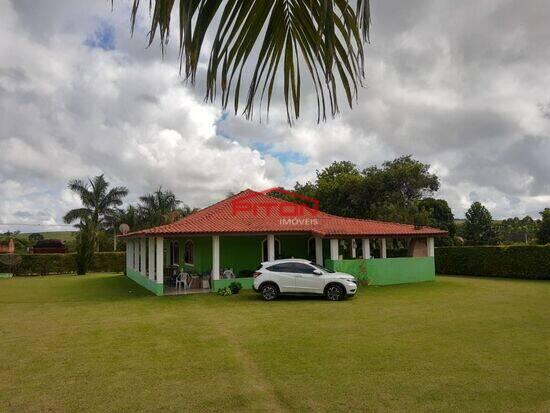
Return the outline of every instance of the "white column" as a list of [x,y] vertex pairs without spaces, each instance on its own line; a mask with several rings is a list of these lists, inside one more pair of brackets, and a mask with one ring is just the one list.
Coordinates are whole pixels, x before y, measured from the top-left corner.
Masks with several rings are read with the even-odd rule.
[[156,280],[157,284],[163,284],[164,280],[163,281],[164,275],[164,254],[163,237],[157,237],[156,240],[156,272],[155,270]]
[[268,257],[268,261],[271,261],[275,260],[275,236],[272,234],[268,234],[267,237]]
[[352,258],[356,258],[357,253],[356,252],[356,244],[355,239],[351,239],[351,256]]
[[367,238],[363,239],[362,240],[362,247],[363,259],[369,259],[371,258],[370,245],[370,240]]
[[330,239],[330,259],[333,260],[338,260],[339,256],[338,239]]
[[155,280],[155,238],[153,237],[148,237],[148,278],[153,281]]
[[381,258],[387,258],[386,245],[386,238],[381,238],[380,241],[380,250]]
[[220,276],[220,239],[219,235],[213,235],[212,238],[212,280],[219,280]]
[[434,239],[433,237],[429,237],[428,239],[427,237],[427,255],[430,257],[434,257],[435,255],[435,244]]
[[315,237],[315,245],[316,263],[319,265],[323,265],[323,247],[322,238],[319,237]]

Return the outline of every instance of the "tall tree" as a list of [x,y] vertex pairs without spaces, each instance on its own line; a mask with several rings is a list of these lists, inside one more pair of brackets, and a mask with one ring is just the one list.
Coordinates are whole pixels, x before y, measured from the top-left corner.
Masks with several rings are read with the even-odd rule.
[[465,214],[466,218],[464,225],[464,235],[468,244],[475,245],[482,245],[489,244],[493,239],[492,216],[485,206],[484,206],[479,202],[474,202]]
[[182,202],[176,198],[175,194],[169,190],[164,190],[160,187],[152,193],[144,195],[140,197],[140,205],[137,207],[140,213],[142,226],[151,227],[171,223],[195,211],[184,204],[181,208]]
[[[179,3],[179,41],[180,67],[191,84],[195,82],[199,60],[208,46],[209,60],[206,75],[206,96],[210,101],[215,100],[217,91],[221,89],[221,99],[224,110],[232,100],[235,113],[239,111],[241,88],[244,93],[244,113],[248,119],[252,116],[258,99],[269,109],[275,85],[282,79],[282,90],[289,124],[300,115],[302,78],[304,67],[316,91],[318,120],[326,118],[327,110],[333,117],[339,110],[338,94],[342,93],[351,108],[364,79],[364,44],[368,39],[370,20],[370,0],[357,0],[353,2],[346,0],[234,0],[230,1],[222,0],[150,0],[149,4],[151,19],[149,35],[149,45],[158,35],[163,53],[171,30],[172,9]],[[142,1],[134,0],[131,19],[132,33]],[[214,30],[212,42],[205,42],[209,28]],[[252,76],[245,76],[248,67]]]
[[540,227],[538,233],[538,242],[541,244],[550,244],[550,208],[545,208],[544,211],[540,212],[541,216],[541,220]]
[[77,237],[77,257],[78,263],[77,274],[85,274],[88,267],[91,263],[96,246],[97,232],[105,228],[110,220],[109,218],[117,213],[116,208],[122,205],[122,200],[129,193],[126,187],[114,187],[109,189],[109,183],[105,180],[104,175],[99,175],[85,181],[84,180],[76,179],[69,182],[68,187],[70,190],[78,194],[81,200],[82,207],[71,210],[65,215],[63,219],[67,224],[74,223],[79,230]]
[[428,197],[420,200],[418,204],[419,208],[428,211],[430,219],[429,225],[448,231],[451,240],[456,234],[456,226],[454,216],[451,209],[446,200]]
[[391,161],[385,162],[380,166],[375,166],[359,171],[356,165],[349,161],[335,162],[328,167],[316,173],[316,181],[303,184],[296,183],[295,190],[303,194],[318,199],[322,210],[333,214],[352,217],[391,220],[408,223],[418,223],[427,224],[430,216],[418,208],[418,201],[422,198],[435,192],[439,187],[439,181],[436,175],[429,172],[429,165],[421,163],[410,156],[404,156]]

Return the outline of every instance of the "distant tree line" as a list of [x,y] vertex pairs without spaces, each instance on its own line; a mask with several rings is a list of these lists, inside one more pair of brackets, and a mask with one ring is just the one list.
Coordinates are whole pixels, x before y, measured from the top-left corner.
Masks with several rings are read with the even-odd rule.
[[448,231],[450,237],[437,240],[438,245],[480,245],[526,243],[550,243],[550,209],[543,210],[539,221],[528,216],[521,218],[511,218],[500,221],[494,221],[489,211],[479,202],[474,202],[466,212],[465,221],[457,223],[453,213],[446,200],[434,197],[440,186],[438,177],[430,171],[430,166],[412,158],[408,155],[384,163],[380,166],[373,166],[360,170],[354,163],[347,161],[334,162],[329,166],[316,172],[316,178],[312,181],[304,183],[296,183],[295,190],[302,194],[319,200],[320,209],[331,214],[357,218],[383,220],[418,225],[428,225]]
[[[326,168],[316,171],[315,179],[302,184],[297,182],[294,189],[301,194],[317,199],[322,211],[333,214],[348,217],[389,221],[412,224],[416,226],[432,226],[448,231],[450,237],[437,240],[440,245],[484,245],[502,243],[550,243],[550,207],[542,211],[540,220],[534,220],[530,217],[508,219],[495,222],[487,208],[479,202],[474,202],[466,213],[465,221],[457,225],[453,213],[446,200],[434,197],[440,186],[439,177],[430,171],[430,165],[421,162],[408,155],[371,167],[360,169],[350,161],[334,162]],[[77,253],[77,274],[85,273],[91,264],[94,252],[112,250],[114,235],[122,223],[127,224],[131,231],[172,223],[192,213],[197,210],[182,203],[171,190],[160,187],[155,191],[141,196],[136,204],[121,207],[129,189],[125,187],[111,187],[102,174],[87,180],[74,180],[69,182],[69,188],[80,196],[82,207],[71,210],[64,217],[64,222],[74,224],[78,229],[74,248]],[[40,240],[40,234],[31,234],[34,240]],[[120,243],[120,250],[125,246]]]

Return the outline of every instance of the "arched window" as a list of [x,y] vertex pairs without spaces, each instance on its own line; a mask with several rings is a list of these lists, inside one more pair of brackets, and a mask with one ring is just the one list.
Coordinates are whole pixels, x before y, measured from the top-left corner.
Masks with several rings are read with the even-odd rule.
[[179,245],[178,241],[171,241],[170,244],[170,265],[179,264]]
[[[267,238],[265,238],[262,242],[262,261],[267,261],[268,259],[268,247]],[[281,255],[281,247],[279,239],[275,238],[275,243],[274,241],[275,247],[275,259],[279,259]]]
[[193,265],[194,263],[194,246],[192,241],[188,239],[185,243],[184,248],[184,263],[186,264]]

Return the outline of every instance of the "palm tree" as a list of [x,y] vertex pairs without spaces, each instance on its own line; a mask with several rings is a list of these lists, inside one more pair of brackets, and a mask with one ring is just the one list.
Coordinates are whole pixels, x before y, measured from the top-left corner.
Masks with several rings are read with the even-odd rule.
[[193,212],[192,209],[185,205],[180,208],[181,201],[177,199],[174,193],[169,190],[164,190],[160,186],[155,192],[141,196],[139,199],[141,204],[138,206],[143,224],[149,227],[171,223]]
[[[239,112],[240,94],[246,68],[250,68],[251,76],[247,87],[243,114],[249,119],[253,116],[253,109],[259,94],[260,108],[265,98],[268,113],[278,75],[282,69],[282,93],[284,97],[288,122],[292,124],[293,120],[299,117],[303,66],[305,66],[316,91],[318,116],[317,121],[326,119],[327,109],[333,117],[339,110],[338,99],[338,89],[342,87],[348,104],[351,108],[364,78],[364,55],[363,46],[368,40],[370,21],[370,0],[355,0],[356,6],[351,6],[349,0],[178,0],[149,0],[151,23],[148,40],[150,46],[158,35],[163,55],[170,34],[172,10],[178,2],[180,71],[184,70],[186,79],[194,83],[205,38],[208,31],[215,21],[217,26],[209,54],[209,61],[206,76],[206,98],[213,102],[220,87],[222,106],[226,110],[232,93],[234,112]],[[131,18],[131,29],[133,33],[141,2],[134,0]],[[250,60],[256,60],[250,65],[246,65]]]
[[107,227],[112,220],[111,217],[116,214],[116,207],[122,205],[122,200],[128,193],[128,189],[124,187],[114,187],[109,190],[109,183],[105,180],[104,175],[99,175],[85,181],[77,179],[69,181],[68,188],[79,195],[83,206],[69,211],[63,218],[66,224],[74,223],[79,230],[77,237],[77,274],[85,274],[93,258],[93,252],[95,251],[97,236],[97,232]]

